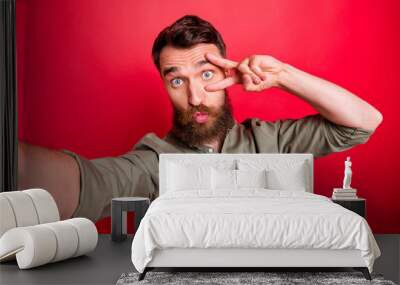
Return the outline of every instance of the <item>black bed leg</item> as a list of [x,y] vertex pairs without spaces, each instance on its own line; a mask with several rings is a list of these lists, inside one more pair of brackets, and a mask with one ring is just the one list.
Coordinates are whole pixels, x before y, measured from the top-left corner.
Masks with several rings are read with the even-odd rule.
[[353,269],[356,269],[354,270],[360,271],[362,272],[365,278],[365,279],[370,280],[372,280],[371,276],[367,267],[357,267]]
[[371,276],[367,267],[364,267],[362,270],[362,272],[364,276],[367,280],[371,280]]
[[144,279],[146,274],[148,270],[146,267],[143,272],[139,274],[138,281],[140,281]]

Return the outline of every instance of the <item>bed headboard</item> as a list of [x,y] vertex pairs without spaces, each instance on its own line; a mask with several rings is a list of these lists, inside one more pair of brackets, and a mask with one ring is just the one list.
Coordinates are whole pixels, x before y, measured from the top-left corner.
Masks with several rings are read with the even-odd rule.
[[[222,167],[228,169],[256,169],[262,167],[262,168],[271,169],[293,169],[293,166],[300,165],[302,166],[302,175],[306,186],[305,191],[313,193],[313,154],[183,154],[179,154],[160,154],[159,161],[159,194],[161,195],[167,192],[168,178],[169,180],[168,169],[172,164],[178,164],[186,166],[184,167],[214,166],[220,168]],[[285,174],[285,170],[280,172]]]

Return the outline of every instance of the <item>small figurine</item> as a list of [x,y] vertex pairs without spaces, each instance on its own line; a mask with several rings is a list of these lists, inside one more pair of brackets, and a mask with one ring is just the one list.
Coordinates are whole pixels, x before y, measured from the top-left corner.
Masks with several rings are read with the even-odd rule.
[[350,161],[350,157],[347,157],[346,161],[345,162],[344,181],[343,179],[343,189],[352,189],[351,185],[352,173],[352,168],[351,170],[352,162]]

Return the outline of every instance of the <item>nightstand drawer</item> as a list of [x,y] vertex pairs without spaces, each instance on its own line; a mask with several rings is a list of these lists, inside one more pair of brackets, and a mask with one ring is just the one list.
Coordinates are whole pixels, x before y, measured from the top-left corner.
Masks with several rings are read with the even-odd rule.
[[333,202],[340,205],[345,208],[354,212],[365,218],[366,218],[366,200],[361,198],[357,199],[351,200],[342,200],[332,199]]

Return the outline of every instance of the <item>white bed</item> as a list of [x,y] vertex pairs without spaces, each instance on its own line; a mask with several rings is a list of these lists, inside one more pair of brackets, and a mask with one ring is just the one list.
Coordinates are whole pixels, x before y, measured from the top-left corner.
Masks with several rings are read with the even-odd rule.
[[132,261],[136,269],[143,274],[139,277],[143,279],[146,271],[156,267],[295,267],[353,267],[362,270],[366,278],[370,278],[374,261],[381,254],[366,220],[358,215],[332,202],[327,198],[313,193],[313,157],[309,154],[161,154],[159,167],[160,197],[152,202],[135,235],[132,245]]

